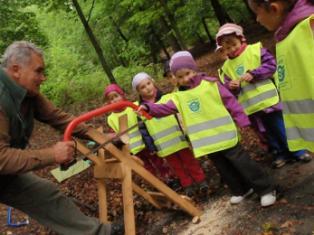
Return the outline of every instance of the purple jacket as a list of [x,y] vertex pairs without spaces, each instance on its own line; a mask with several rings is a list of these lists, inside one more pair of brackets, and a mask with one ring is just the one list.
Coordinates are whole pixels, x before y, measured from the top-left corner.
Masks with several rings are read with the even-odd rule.
[[[250,71],[250,72],[253,76],[253,80],[250,82],[255,82],[267,79],[271,77],[276,71],[276,61],[273,55],[265,48],[261,48],[261,66],[255,69]],[[276,111],[281,111],[282,109],[282,105],[283,104],[279,103],[263,110],[266,113],[270,113]],[[224,77],[224,85],[228,90],[229,88],[229,84],[232,79],[226,75]],[[230,91],[231,92],[236,96],[240,93],[240,87],[239,89]]]
[[[202,80],[206,80],[212,82],[217,82],[220,94],[223,102],[226,108],[229,112],[236,123],[240,127],[245,127],[250,125],[250,122],[242,107],[235,98],[233,94],[232,94],[213,77],[209,77],[204,74],[198,74],[192,79],[190,84],[189,89],[196,87],[200,84]],[[155,117],[162,117],[177,113],[178,112],[177,108],[174,103],[170,100],[168,103],[164,104],[145,103],[145,104],[148,109],[149,114]]]
[[288,14],[281,25],[277,30],[275,34],[275,38],[277,42],[279,42],[286,38],[296,25],[301,21],[305,19],[311,15],[312,14],[314,14],[314,5],[312,4],[307,0],[298,0],[291,11]]

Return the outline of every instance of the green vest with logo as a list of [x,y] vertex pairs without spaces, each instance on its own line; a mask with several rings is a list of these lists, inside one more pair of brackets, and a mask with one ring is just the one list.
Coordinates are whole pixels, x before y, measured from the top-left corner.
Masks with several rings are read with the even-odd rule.
[[0,108],[2,112],[4,112],[8,119],[9,123],[10,147],[24,149],[27,145],[33,129],[34,123],[34,110],[32,106],[28,107],[28,112],[23,115],[20,113],[21,105],[24,99],[26,99],[27,91],[16,83],[15,81],[9,78],[0,67]]
[[314,152],[314,72],[313,68],[314,54],[314,39],[313,32],[309,21],[314,19],[314,14],[312,16],[300,22],[290,33],[287,37],[276,45],[277,67],[277,71],[278,75],[277,82],[283,105],[283,113],[289,149],[293,151],[304,149]]
[[[182,149],[190,147],[188,143],[185,139],[175,115],[171,115],[166,117],[160,118],[152,118],[151,120],[147,120],[145,124],[150,135],[154,139],[154,144],[157,149],[157,155],[160,157],[165,157]],[[157,103],[162,104],[167,103],[171,98],[173,94],[168,94],[163,96]]]
[[212,153],[231,148],[238,143],[238,138],[237,129],[229,113],[225,107],[221,98],[217,83],[203,80],[200,85],[190,90],[174,93],[172,99],[183,118],[183,122],[186,127],[187,133],[191,143],[195,157],[200,157]]
[[[126,114],[127,116],[128,123],[128,127],[135,126],[138,122],[137,116],[133,109],[128,107],[124,111],[117,113],[112,113],[108,116],[107,121],[109,126],[117,133],[119,132],[119,117],[120,117]],[[135,155],[136,154],[141,151],[145,148],[145,145],[142,139],[142,137],[138,127],[136,127],[131,130],[128,133],[130,140],[129,144],[131,153]]]
[[[270,78],[265,80],[249,83],[245,81],[241,82],[241,89],[238,98],[239,103],[243,106],[246,114],[249,115],[262,110],[278,103],[279,101],[279,96],[275,85]],[[225,74],[233,80],[237,80],[249,70],[252,70],[259,67],[261,64],[261,43],[257,43],[252,45],[248,45],[243,53],[239,56],[233,59],[230,59],[225,62],[222,68],[222,74]]]

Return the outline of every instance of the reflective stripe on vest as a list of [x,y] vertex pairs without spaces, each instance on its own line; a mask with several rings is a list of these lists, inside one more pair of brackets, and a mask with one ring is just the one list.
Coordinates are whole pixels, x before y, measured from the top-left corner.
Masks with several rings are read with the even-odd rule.
[[232,131],[228,132],[227,132],[213,136],[207,137],[194,141],[192,141],[192,147],[195,148],[200,148],[204,146],[208,145],[208,143],[212,143],[212,144],[221,142],[222,141],[226,139],[230,139],[238,137],[237,136],[236,132]]
[[229,113],[226,109],[221,99],[217,84],[214,82],[203,80],[200,85],[190,90],[178,92],[174,94],[173,102],[174,102],[183,119],[184,124],[187,128],[187,133],[192,146],[195,157],[200,157],[215,152],[230,148],[236,145],[238,141],[237,129]]
[[314,14],[306,19],[298,23],[285,39],[277,43],[276,47],[277,67],[277,72],[278,74],[277,81],[283,106],[283,112],[284,122],[286,130],[289,150],[294,151],[306,149],[314,153],[314,74],[313,70],[314,52],[314,37],[310,22],[310,20],[314,20]]
[[[242,106],[243,106],[245,110],[249,110],[254,106],[259,104],[265,100],[276,97],[277,99],[278,95],[278,94],[276,90],[269,90],[269,91],[262,93],[256,96],[245,101],[240,102]],[[262,103],[259,108],[258,105],[256,108],[256,110],[262,110],[265,108]],[[254,110],[252,109],[251,109],[252,111]]]
[[314,100],[306,99],[308,100],[284,101],[286,102],[283,102],[284,113],[287,114],[309,114],[314,113]]
[[[258,81],[252,83],[244,82],[246,81],[241,82],[241,89],[238,98],[239,102],[243,107],[247,115],[249,115],[262,110],[278,103],[279,101],[279,96],[275,84],[269,79]],[[252,45],[248,45],[244,52],[239,56],[233,59],[227,60],[222,67],[223,73],[233,80],[237,80],[249,70],[253,70],[261,65],[261,43],[257,43]]]
[[130,146],[129,144],[132,153],[135,154],[139,152],[140,151],[138,151],[135,149],[141,148],[144,143],[143,143],[142,139],[139,140],[135,142],[133,142],[131,143],[130,141]]
[[302,138],[307,140],[308,141],[314,141],[314,128],[308,129],[310,128],[304,129],[306,128],[288,128],[286,129],[287,135],[287,139],[290,140],[298,139],[298,138],[302,137]]
[[[124,115],[127,115],[128,127],[135,125],[138,122],[137,117],[132,108],[126,108],[125,110],[119,113],[112,113],[108,116],[108,120],[107,120],[110,127],[117,133],[119,132],[119,118]],[[139,131],[138,127],[129,132],[128,135],[130,139],[129,142],[130,151],[132,154],[136,154],[141,151],[145,148],[145,145],[142,139],[141,133]]]
[[193,134],[205,130],[203,129],[214,128],[220,126],[227,125],[225,124],[229,124],[233,121],[231,121],[229,116],[225,116],[227,117],[223,117],[216,119],[212,120],[197,124],[189,126],[187,129],[189,133],[189,134]]
[[173,126],[169,128],[157,133],[152,135],[153,138],[156,139],[162,138],[176,131],[180,131],[180,130],[179,126]]
[[[162,151],[164,149],[168,148],[173,145],[177,144],[183,141],[186,141],[185,137],[182,135],[178,137],[176,137],[168,141],[156,145],[158,151]],[[185,148],[188,147],[187,145]]]
[[[153,138],[155,147],[157,148],[157,155],[160,157],[165,157],[178,151],[185,148],[190,147],[184,136],[180,128],[177,120],[174,115],[171,115],[166,117],[160,118],[154,118],[145,122],[146,126],[149,133],[152,138]],[[157,103],[166,103],[170,99],[172,95],[168,94],[163,96]]]

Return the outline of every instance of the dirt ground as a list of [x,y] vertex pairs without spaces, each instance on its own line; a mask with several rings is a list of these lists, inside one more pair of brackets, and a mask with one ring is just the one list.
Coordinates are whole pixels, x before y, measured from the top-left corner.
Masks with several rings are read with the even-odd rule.
[[[217,173],[208,160],[201,160],[206,172],[210,188],[210,193],[207,199],[197,197],[193,199],[195,203],[204,213],[201,217],[201,221],[197,224],[193,224],[190,216],[179,210],[171,208],[160,211],[153,208],[140,197],[134,195],[136,216],[137,234],[144,235],[158,235],[162,234],[171,235],[290,235],[314,235],[314,161],[307,164],[298,163],[290,164],[280,169],[275,170],[270,168],[271,157],[256,140],[254,136],[245,134],[242,142],[250,152],[253,158],[258,161],[273,178],[274,182],[280,186],[280,197],[274,206],[267,208],[260,208],[259,199],[255,194],[237,206],[230,206],[229,201],[230,195],[228,190],[221,182]],[[73,198],[86,215],[97,217],[97,197],[96,184],[92,177],[92,171],[90,169],[58,185],[61,191]],[[0,204],[0,235],[44,235],[53,233],[29,217],[30,224],[19,228],[7,227],[7,206]],[[38,148],[50,145],[61,139],[61,135],[50,128],[37,124],[31,143],[33,148]],[[108,196],[110,209],[109,216],[110,220],[120,220],[122,216],[120,184],[116,182],[110,182]],[[215,75],[216,69],[221,61],[212,59],[212,56],[204,55],[197,60],[199,66],[210,74]],[[83,105],[70,110],[77,114],[91,109],[100,104],[96,103]],[[48,171],[57,166],[53,166],[36,172],[40,176],[56,182]],[[22,221],[28,216],[14,209],[12,215],[14,221]],[[271,47],[273,42],[268,35],[261,38],[266,46]]]
[[[256,140],[252,141],[250,136],[245,136],[244,142],[255,159],[270,173],[274,180],[281,188],[281,196],[274,206],[261,209],[258,196],[254,195],[237,206],[230,206],[229,201],[230,195],[228,189],[220,183],[220,178],[212,167],[209,161],[202,161],[211,190],[208,199],[193,197],[195,203],[204,213],[199,224],[193,224],[190,216],[180,210],[169,208],[162,211],[152,208],[146,201],[135,195],[137,234],[150,235],[168,234],[173,235],[177,234],[186,235],[263,235],[314,235],[314,161],[307,164],[297,163],[287,165],[280,169],[273,169],[269,167],[271,160],[270,155],[263,153],[262,149],[256,147]],[[97,197],[96,184],[92,177],[92,170],[88,170],[61,184],[60,188],[64,193],[80,202],[80,206],[83,212],[91,216],[97,216]],[[7,227],[7,209],[6,205],[0,205],[0,235],[54,234],[30,218],[30,225],[17,228]],[[114,182],[109,185],[110,191],[109,199],[110,211],[109,217],[113,220],[118,220],[122,219],[121,196],[121,191],[118,183]],[[51,129],[40,125],[36,130],[32,144],[35,148],[41,146],[34,143],[38,142],[48,145],[59,139],[60,135]],[[14,221],[23,221],[26,216],[17,210],[13,210],[12,217]],[[41,176],[54,181],[48,169],[36,172]]]

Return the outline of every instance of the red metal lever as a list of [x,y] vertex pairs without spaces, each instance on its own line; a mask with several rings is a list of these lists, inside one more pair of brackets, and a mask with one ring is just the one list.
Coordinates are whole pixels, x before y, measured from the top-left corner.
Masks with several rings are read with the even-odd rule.
[[[87,121],[96,116],[99,116],[105,113],[117,110],[120,110],[126,107],[131,107],[134,111],[138,110],[139,106],[138,106],[133,103],[129,101],[122,101],[117,103],[108,105],[105,106],[94,110],[77,117],[70,122],[65,131],[64,136],[64,141],[70,141],[72,138],[72,133],[76,126],[83,122]],[[61,164],[60,169],[63,171],[67,170],[70,166],[76,163],[76,158],[72,161],[67,163]],[[142,115],[148,119],[152,118],[149,114],[144,111],[142,111]]]
[[[129,101],[120,101],[120,102],[108,105],[105,106],[91,111],[84,114],[76,118],[70,122],[65,131],[64,136],[64,141],[69,141],[73,138],[71,138],[72,133],[76,126],[83,122],[87,121],[96,116],[99,116],[105,113],[110,112],[117,110],[120,110],[126,107],[131,107],[134,111],[138,110],[139,106],[138,106],[133,103]],[[150,119],[152,118],[149,114],[142,110],[142,114],[145,118]]]

